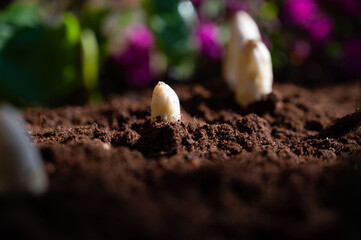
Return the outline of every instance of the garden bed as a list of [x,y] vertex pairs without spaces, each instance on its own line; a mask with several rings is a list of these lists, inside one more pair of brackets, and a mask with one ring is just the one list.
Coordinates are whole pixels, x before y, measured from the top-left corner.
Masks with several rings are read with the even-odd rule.
[[148,89],[113,96],[99,106],[67,107],[52,109],[30,109],[23,112],[34,142],[41,150],[50,181],[49,191],[43,196],[20,198],[14,196],[0,199],[0,223],[5,234],[27,238],[56,239],[140,238],[147,239],[228,239],[272,237],[299,238],[340,237],[355,236],[359,232],[361,191],[361,176],[359,172],[361,151],[360,113],[355,112],[355,102],[360,93],[358,84],[348,84],[309,89],[289,84],[275,84],[273,93],[246,109],[240,108],[233,100],[233,95],[219,79],[199,84],[176,84],[172,86],[180,98],[182,121],[174,123],[150,123],[150,102],[152,90]]

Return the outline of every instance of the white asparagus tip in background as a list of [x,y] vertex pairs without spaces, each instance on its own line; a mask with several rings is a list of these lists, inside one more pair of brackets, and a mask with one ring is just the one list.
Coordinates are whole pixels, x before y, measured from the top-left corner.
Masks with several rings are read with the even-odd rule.
[[238,71],[238,80],[237,85],[235,91],[235,96],[237,103],[244,107],[256,101],[260,100],[262,96],[268,94],[272,92],[273,76],[271,57],[270,52],[262,41],[256,40],[250,40],[245,43],[239,52]]
[[237,84],[238,74],[238,56],[239,50],[247,40],[261,40],[261,35],[257,25],[250,15],[244,11],[238,11],[232,19],[230,25],[230,38],[225,50],[225,55],[223,61],[223,75],[228,84],[231,89],[235,89]]
[[42,194],[47,190],[48,184],[47,175],[42,160],[40,152],[30,141],[30,137],[27,132],[24,121],[19,112],[9,105],[2,104],[0,107],[0,194],[19,193],[28,193],[36,195]]

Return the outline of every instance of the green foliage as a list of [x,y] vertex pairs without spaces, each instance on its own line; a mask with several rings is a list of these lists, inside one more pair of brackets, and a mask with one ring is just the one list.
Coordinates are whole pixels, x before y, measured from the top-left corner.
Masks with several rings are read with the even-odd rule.
[[207,0],[209,1],[204,1],[202,5],[200,10],[202,15],[208,18],[216,18],[222,12],[224,12],[225,5],[223,1],[215,0]]
[[72,14],[70,13],[66,13],[64,16],[63,23],[65,27],[66,34],[65,35],[67,39],[68,43],[73,45],[78,43],[80,38],[81,30],[81,28],[76,17]]
[[71,94],[81,83],[79,71],[80,67],[80,56],[79,51],[80,29],[79,23],[73,15],[66,14],[62,23],[56,27],[49,27],[41,23],[36,8],[32,5],[13,5],[0,13],[0,33],[7,29],[7,34],[0,35],[0,69],[0,94],[1,98],[19,105],[34,105],[38,104],[47,105],[51,105],[56,104],[58,100]]
[[153,32],[156,38],[157,46],[167,57],[170,75],[176,79],[185,79],[191,76],[194,72],[195,58],[195,50],[190,38],[191,34],[192,28],[187,22],[179,13],[178,8],[179,4],[179,0],[170,0],[165,4],[163,0],[145,0],[144,5],[147,15],[149,26]]
[[260,15],[266,20],[274,19],[274,18],[278,17],[279,11],[278,6],[273,2],[264,2],[261,6],[259,12]]
[[35,5],[29,4],[24,5],[18,4],[14,4],[10,6],[5,10],[0,11],[0,48],[2,48],[11,38],[15,33],[16,28],[25,27],[33,27],[39,23],[39,18],[36,9]]
[[[107,44],[108,39],[107,38],[102,32],[102,25],[104,20],[111,12],[109,8],[84,8],[81,14],[81,18],[80,19],[83,29],[91,29],[94,33],[98,44],[99,52],[99,61],[101,61],[108,57]],[[122,16],[124,15],[126,14],[122,14]]]
[[81,41],[82,71],[83,83],[89,92],[96,90],[98,86],[98,51],[99,53],[96,37],[93,31],[89,29],[85,29],[81,35]]

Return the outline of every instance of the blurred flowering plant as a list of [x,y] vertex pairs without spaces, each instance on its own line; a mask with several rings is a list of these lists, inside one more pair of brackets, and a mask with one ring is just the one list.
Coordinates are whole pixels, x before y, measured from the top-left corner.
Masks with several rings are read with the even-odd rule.
[[153,78],[153,76],[150,70],[150,51],[153,46],[154,42],[154,38],[152,33],[146,26],[140,25],[135,25],[128,28],[125,35],[126,43],[126,48],[122,51],[116,54],[115,58],[121,67],[122,66],[126,71],[125,80],[130,84],[137,86],[143,86],[149,84]]
[[[361,38],[361,30],[360,32],[361,20],[357,17],[361,12],[359,0],[335,0],[327,1],[321,0],[317,1],[313,0],[287,0],[284,5],[281,17],[282,33],[292,34],[289,38],[291,43],[285,46],[284,50],[288,57],[289,61],[288,68],[297,67],[304,70],[305,76],[300,73],[298,78],[308,79],[310,81],[321,81],[325,82],[336,81],[341,81],[360,77],[361,72],[359,67],[361,63],[361,55],[358,54],[357,49],[361,48],[360,42]],[[302,52],[308,54],[302,54],[300,50],[300,42],[302,42],[303,48],[308,49]],[[289,24],[287,20],[292,21]],[[351,50],[354,54],[350,54]]]
[[[58,5],[52,4],[58,1],[32,0],[39,3],[33,6],[29,21],[21,21],[26,15],[19,16],[11,5],[0,12],[0,72],[2,79],[0,92],[1,98],[14,99],[17,93],[22,100],[38,104],[57,103],[60,96],[68,96],[83,88],[93,93],[107,85],[104,95],[110,91],[119,91],[126,86],[141,87],[149,85],[156,79],[165,79],[179,81],[192,79],[203,74],[216,77],[220,75],[220,63],[223,53],[223,48],[229,37],[228,22],[234,13],[240,10],[247,11],[256,21],[260,28],[263,40],[271,51],[276,81],[289,81],[314,84],[361,78],[361,1],[355,0],[188,0],[88,1],[59,1]],[[19,56],[18,34],[26,30],[29,34],[29,39],[39,39],[24,46],[24,51]],[[42,48],[28,47],[35,46],[46,46],[60,56],[54,59],[64,62],[44,68],[49,64],[49,51]],[[4,65],[18,63],[24,71],[17,71]],[[37,62],[31,61],[25,63],[29,56],[36,56]],[[15,88],[16,84],[21,83],[32,88]],[[31,94],[27,90],[37,87]],[[25,70],[30,73],[20,77]],[[101,73],[98,77],[98,67]],[[44,38],[45,45],[41,45]],[[37,63],[36,67],[29,67]]]
[[213,23],[211,22],[205,22],[200,24],[197,28],[195,35],[198,42],[198,51],[204,56],[208,58],[213,60],[217,60],[221,59],[222,55],[222,49],[219,42],[220,36],[219,30],[217,26]]
[[[283,1],[245,0],[211,0],[171,1],[167,7],[161,0],[147,0],[144,6],[146,14],[144,24],[149,26],[155,37],[155,44],[152,49],[157,49],[167,57],[166,77],[178,79],[186,79],[196,70],[202,72],[201,59],[211,62],[222,61],[223,47],[228,38],[227,24],[229,19],[236,11],[243,10],[248,11],[255,19],[260,26],[264,42],[271,49],[276,77],[276,81],[285,81],[306,82],[311,84],[356,78],[360,77],[361,54],[359,54],[361,47],[361,22],[359,16],[361,12],[361,3],[357,0],[287,0]],[[172,74],[174,69],[184,64],[187,74]]]

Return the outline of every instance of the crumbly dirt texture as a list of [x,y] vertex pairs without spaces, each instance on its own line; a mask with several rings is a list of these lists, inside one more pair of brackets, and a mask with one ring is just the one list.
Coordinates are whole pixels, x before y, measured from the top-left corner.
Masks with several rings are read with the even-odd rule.
[[23,113],[35,144],[40,148],[50,180],[50,189],[44,196],[9,196],[0,198],[0,234],[28,239],[234,239],[285,238],[289,239],[348,238],[358,236],[361,224],[361,147],[360,112],[356,112],[355,103],[360,94],[360,87],[356,84],[307,89],[289,84],[275,84],[273,93],[245,110],[233,102],[233,95],[220,79],[197,84],[172,84],[181,101],[182,120],[175,123],[150,123],[150,101],[152,89],[146,89],[114,96],[99,106],[69,107],[54,109],[29,109]]

